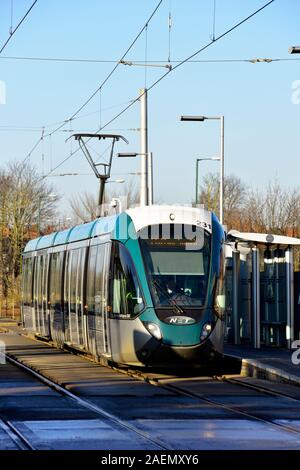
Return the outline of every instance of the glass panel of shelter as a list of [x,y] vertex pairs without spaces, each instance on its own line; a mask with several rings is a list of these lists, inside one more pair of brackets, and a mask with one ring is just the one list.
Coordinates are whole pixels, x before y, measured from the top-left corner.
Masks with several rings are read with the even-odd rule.
[[[287,315],[287,277],[286,248],[279,247],[275,244],[272,246],[265,247],[260,247],[260,287],[259,291],[260,301],[260,336],[261,344],[268,346],[287,347],[286,335]],[[243,250],[240,255],[239,278],[239,303],[238,314],[239,333],[241,341],[245,343],[253,342],[254,335],[253,320],[254,315],[252,298],[253,294],[253,286],[252,257],[250,248],[247,256]],[[229,262],[227,266],[226,282],[228,295],[227,308],[227,330],[229,342],[234,342],[232,331],[233,326],[232,319],[232,304],[231,306],[232,294],[231,259],[228,257]]]

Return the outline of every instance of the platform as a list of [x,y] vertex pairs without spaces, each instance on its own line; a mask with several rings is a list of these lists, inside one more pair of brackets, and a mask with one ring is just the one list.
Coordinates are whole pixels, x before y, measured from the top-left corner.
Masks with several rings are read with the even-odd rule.
[[224,354],[241,362],[241,374],[245,376],[252,376],[278,382],[284,382],[300,386],[300,365],[293,364],[292,360],[292,356],[295,351],[281,348],[265,348],[255,349],[249,346],[243,345],[235,345],[225,344],[224,349]]

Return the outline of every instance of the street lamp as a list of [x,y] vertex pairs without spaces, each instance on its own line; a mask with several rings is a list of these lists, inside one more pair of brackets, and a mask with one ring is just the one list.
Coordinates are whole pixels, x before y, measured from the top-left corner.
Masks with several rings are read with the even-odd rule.
[[201,116],[181,116],[180,121],[197,121],[202,122],[206,120],[220,120],[221,127],[220,138],[221,136],[220,143],[220,214],[219,212],[220,223],[223,224],[224,198],[224,115],[218,116],[213,116],[209,117],[200,115]]
[[[147,152],[147,161],[146,184],[146,194],[142,194],[142,190],[140,196],[140,206],[147,205],[153,205],[153,157],[152,152]],[[134,158],[138,156],[145,156],[145,153],[129,152],[131,153],[118,153],[116,157],[123,158]],[[145,175],[142,171],[136,174],[141,174],[141,179],[145,177]],[[145,188],[142,185],[141,188]],[[145,203],[146,200],[146,205]]]
[[299,54],[300,52],[300,46],[293,46],[289,48],[288,51],[291,54]]
[[106,182],[106,184],[113,183],[123,183],[126,181],[123,179],[118,179],[114,180],[110,180]]
[[220,161],[220,157],[211,157],[209,158],[197,158],[196,161],[196,178],[195,195],[195,204],[199,203],[198,202],[198,179],[199,175],[198,168],[198,163],[201,161],[209,160],[216,161]]

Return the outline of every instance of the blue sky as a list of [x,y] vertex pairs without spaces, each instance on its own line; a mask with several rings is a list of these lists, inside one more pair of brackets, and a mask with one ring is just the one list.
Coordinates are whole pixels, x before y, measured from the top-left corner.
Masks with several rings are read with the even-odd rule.
[[[292,104],[292,83],[300,79],[300,61],[282,61],[270,63],[188,63],[174,71],[149,92],[149,149],[154,153],[154,170],[155,198],[170,203],[189,203],[194,195],[195,159],[199,156],[216,156],[219,151],[219,121],[208,121],[204,123],[180,123],[178,117],[183,114],[225,115],[225,173],[235,173],[249,185],[262,188],[275,176],[286,187],[299,186],[299,138],[300,104]],[[8,56],[27,57],[56,57],[113,60],[120,58],[157,4],[158,0],[85,0],[39,0],[27,19],[13,37],[0,58],[0,79],[6,83],[6,105],[0,105],[0,141],[1,163],[23,159],[41,135],[41,127],[68,119],[99,85],[113,67],[112,63],[74,63],[40,62],[4,59]],[[276,0],[269,7],[245,24],[201,53],[196,59],[300,58],[288,54],[288,46],[300,44],[299,20],[300,14],[300,2],[296,0]],[[41,171],[47,172],[66,157],[77,143],[65,143],[70,128],[76,131],[94,131],[120,111],[125,104],[137,96],[141,87],[150,85],[167,70],[163,68],[147,68],[146,83],[144,67],[131,67],[120,65],[101,93],[101,107],[99,94],[87,105],[76,120],[38,146],[30,161]],[[168,59],[168,17],[170,9],[172,16],[171,43],[171,60],[183,59],[210,41],[212,30],[213,0],[165,0],[149,25],[147,36],[147,58],[149,62]],[[216,0],[216,20],[215,31],[217,36],[264,4],[262,0]],[[122,133],[130,142],[129,146],[118,145],[117,151],[139,151],[139,133],[135,130],[140,124],[139,105],[135,104],[130,110],[111,124],[106,130]],[[97,180],[92,176],[48,178],[63,197],[62,206],[66,210],[69,196],[80,191],[97,189]],[[10,0],[0,0],[0,42],[5,43],[10,26]],[[78,152],[56,172],[91,172],[82,154]],[[139,159],[120,160],[114,159],[113,172],[119,179],[123,173],[139,171]],[[126,58],[130,60],[144,60],[146,39],[144,33]],[[20,19],[32,2],[28,0],[14,0],[14,24]],[[218,170],[218,162],[201,162],[200,174]],[[14,130],[14,126],[37,126],[34,130]],[[105,148],[94,145],[95,149],[100,152]],[[45,132],[55,128],[50,126]]]

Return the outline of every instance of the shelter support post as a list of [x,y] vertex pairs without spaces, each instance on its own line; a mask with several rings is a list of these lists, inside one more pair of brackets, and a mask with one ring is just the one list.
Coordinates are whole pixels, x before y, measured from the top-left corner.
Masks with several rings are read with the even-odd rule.
[[287,318],[286,327],[286,334],[287,348],[291,349],[294,338],[294,280],[293,257],[293,248],[289,246],[285,251],[286,273],[286,305],[287,311],[286,320]]
[[259,254],[259,250],[257,247],[253,247],[252,250],[252,308],[253,330],[253,347],[259,350],[260,346],[260,269]]
[[233,284],[232,288],[233,296],[232,303],[232,307],[233,321],[232,321],[234,333],[234,344],[240,344],[240,327],[239,304],[239,291],[240,269],[240,252],[237,250],[233,250],[232,257],[232,280]]

